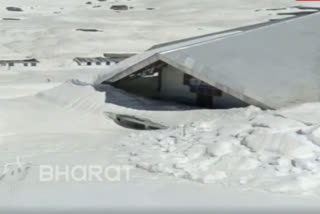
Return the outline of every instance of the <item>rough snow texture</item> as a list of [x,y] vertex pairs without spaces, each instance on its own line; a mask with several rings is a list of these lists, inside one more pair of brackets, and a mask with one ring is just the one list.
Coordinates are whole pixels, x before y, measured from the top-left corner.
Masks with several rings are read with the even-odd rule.
[[[265,112],[254,107],[250,107],[243,110],[236,115],[229,116],[228,111],[222,111],[220,116],[211,118],[204,121],[186,124],[163,131],[151,132],[131,135],[129,142],[126,146],[130,147],[132,151],[128,154],[128,161],[138,167],[153,173],[162,173],[203,183],[222,183],[228,185],[241,185],[246,188],[261,188],[269,191],[281,193],[289,192],[294,193],[314,193],[318,191],[320,172],[320,132],[319,123],[307,124],[281,115],[281,113],[271,111]],[[319,104],[308,104],[305,108],[315,108]],[[299,106],[297,109],[299,114]]]
[[[318,194],[320,173],[320,124],[317,120],[320,107],[318,102],[276,111],[263,111],[259,108],[253,107],[225,110],[198,110],[163,102],[154,101],[139,97],[109,86],[98,86],[94,87],[78,80],[72,80],[48,90],[44,90],[35,96],[15,99],[1,100],[0,129],[0,147],[5,151],[9,148],[13,153],[2,153],[3,160],[12,160],[13,154],[27,156],[32,164],[41,162],[43,154],[48,152],[46,159],[54,162],[62,154],[68,154],[68,161],[73,160],[72,153],[75,149],[79,152],[87,153],[86,159],[91,159],[92,146],[112,151],[117,156],[122,158],[109,160],[116,163],[129,164],[158,176],[167,175],[180,179],[185,179],[206,184],[222,184],[243,189],[262,190],[279,193],[310,194]],[[107,112],[131,115],[142,118],[146,118],[169,127],[165,130],[153,131],[136,131],[122,128],[105,116]],[[99,146],[99,142],[109,135],[112,141],[107,144]],[[93,156],[104,156],[103,149]],[[26,143],[20,144],[21,136]],[[29,123],[22,123],[21,118]],[[99,141],[93,141],[96,136]]]

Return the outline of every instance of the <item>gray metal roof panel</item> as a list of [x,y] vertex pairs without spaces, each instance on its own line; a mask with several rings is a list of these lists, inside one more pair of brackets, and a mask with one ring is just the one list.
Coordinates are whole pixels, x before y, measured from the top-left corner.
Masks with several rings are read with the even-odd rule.
[[251,104],[267,108],[276,108],[306,102],[320,101],[320,14],[314,14],[283,22],[219,38],[212,36],[179,43],[151,50],[123,61],[111,71],[97,79],[97,83],[105,81],[114,82],[133,73],[157,60],[162,60],[190,74],[195,76],[240,99]]
[[176,44],[174,44],[156,49],[149,50],[143,53],[133,56],[122,61],[118,64],[114,65],[112,69],[105,72],[99,75],[95,83],[99,84],[106,81],[109,82],[114,82],[135,72],[150,64],[155,62],[155,60],[159,60],[158,56],[160,53],[179,48],[187,47],[193,45],[205,42],[214,40],[220,38],[230,36],[241,32],[237,31],[233,31],[225,33],[208,37],[199,38],[194,40],[186,41]]
[[300,18],[283,23],[258,29],[227,38],[162,53],[164,59],[168,59],[172,62],[184,69],[188,68],[195,76],[224,90],[228,89],[246,96],[251,100],[243,100],[250,103],[254,100],[272,108],[276,108],[306,102],[313,102],[320,101],[320,14],[316,14]]

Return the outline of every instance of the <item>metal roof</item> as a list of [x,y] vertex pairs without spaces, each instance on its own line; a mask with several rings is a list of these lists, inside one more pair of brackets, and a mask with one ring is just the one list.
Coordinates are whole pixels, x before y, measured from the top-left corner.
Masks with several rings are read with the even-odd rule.
[[106,53],[105,52],[104,57],[109,58],[126,58],[136,55],[136,53]]
[[188,74],[192,75],[245,102],[265,108],[277,108],[307,102],[320,102],[320,13],[310,15],[259,28],[249,30],[245,32],[235,32],[230,35],[211,36],[171,45],[151,50],[126,60],[109,73],[98,78],[97,83],[105,81],[114,82],[156,61],[163,61]]
[[109,62],[109,59],[102,57],[77,57],[78,58],[74,58],[74,61],[80,65],[82,63],[98,63]]

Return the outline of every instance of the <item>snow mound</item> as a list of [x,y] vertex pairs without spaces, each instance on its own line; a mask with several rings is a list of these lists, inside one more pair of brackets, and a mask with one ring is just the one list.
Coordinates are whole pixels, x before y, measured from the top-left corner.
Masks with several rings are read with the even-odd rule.
[[59,106],[67,110],[84,112],[87,114],[91,113],[98,114],[102,114],[105,112],[125,113],[134,114],[135,110],[158,111],[167,111],[186,110],[191,109],[190,107],[173,103],[158,101],[138,96],[113,87],[109,85],[94,85],[75,79],[66,82],[54,88],[38,93],[36,97],[48,103]]
[[304,104],[296,106],[289,108],[282,109],[278,111],[277,110],[277,114],[282,115],[282,116],[292,118],[299,121],[309,124],[315,124],[320,123],[320,113],[319,109],[320,107],[320,103],[307,103],[305,104]]
[[37,98],[45,101],[62,107],[68,110],[77,111],[81,111],[89,113],[93,113],[102,112],[105,104],[105,94],[101,92],[96,91],[94,87],[89,84],[82,82],[78,80],[70,80],[54,88],[37,94]]
[[213,117],[205,121],[190,123],[164,131],[143,132],[130,135],[129,143],[123,145],[129,148],[128,161],[137,167],[153,173],[160,173],[203,183],[221,183],[229,185],[239,185],[245,188],[261,188],[269,191],[282,193],[287,192],[299,194],[313,192],[320,190],[319,178],[320,174],[320,128],[316,125],[310,125],[288,118],[279,115],[272,111],[267,112],[261,111],[248,111],[248,109],[241,110],[249,112],[246,118],[226,117],[217,119]]

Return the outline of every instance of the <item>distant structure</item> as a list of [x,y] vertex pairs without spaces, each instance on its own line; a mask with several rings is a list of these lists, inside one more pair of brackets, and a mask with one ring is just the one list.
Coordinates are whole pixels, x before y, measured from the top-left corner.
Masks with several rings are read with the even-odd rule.
[[15,67],[19,67],[17,68],[24,67],[36,67],[39,63],[40,62],[36,59],[26,59],[24,60],[0,60],[0,67],[6,67],[8,69]]
[[112,5],[110,8],[110,9],[119,11],[120,10],[127,10],[130,8],[126,5]]
[[110,61],[117,63],[118,63],[126,59],[135,55],[137,54],[133,53],[105,53],[104,56],[106,58]]
[[91,57],[93,58],[88,57],[84,58],[82,57],[78,57],[73,60],[80,66],[109,66],[113,64],[115,64],[107,59],[103,57]]
[[110,66],[119,63],[119,62],[132,56],[136,54],[130,54],[108,53],[109,54],[104,54],[104,57],[80,57],[74,58],[74,61],[80,66]]

